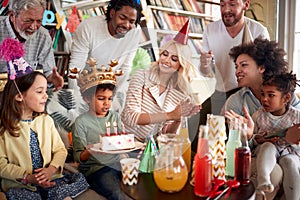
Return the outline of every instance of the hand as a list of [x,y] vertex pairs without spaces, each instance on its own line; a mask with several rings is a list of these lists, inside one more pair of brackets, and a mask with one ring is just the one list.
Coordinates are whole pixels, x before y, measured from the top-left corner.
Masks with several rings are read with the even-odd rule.
[[285,137],[288,142],[292,144],[298,144],[299,146],[300,142],[300,124],[295,124],[287,130],[286,135]]
[[211,50],[206,53],[207,52],[202,52],[201,50],[200,55],[201,55],[200,58],[200,72],[205,75],[207,75],[211,73],[211,69],[212,70],[210,65],[213,57],[213,54]]
[[172,133],[176,134],[177,131],[181,123],[181,121],[177,120],[174,120],[170,121],[166,121],[166,122],[163,127],[161,132],[164,134],[169,133],[169,134]]
[[63,78],[57,71],[56,67],[53,67],[52,70],[52,74],[47,78],[48,82],[50,82],[54,85],[55,89],[54,91],[58,91],[59,90],[63,87],[64,83],[64,79]]
[[236,113],[232,110],[228,111],[225,112],[225,117],[230,120],[233,120],[233,118],[238,118],[239,120],[239,122],[243,122],[247,124],[248,131],[247,132],[247,138],[250,139],[252,137],[254,128],[254,123],[249,113],[245,107],[243,107],[243,110],[245,117],[242,116]]
[[[38,184],[42,184],[48,182],[50,182],[52,178],[53,174],[57,172],[57,168],[54,168],[56,167],[50,165],[49,167],[45,168],[40,168],[35,170],[34,172],[35,172],[34,176]],[[48,185],[47,183],[46,185]]]
[[180,106],[181,108],[181,116],[188,117],[190,117],[198,113],[201,109],[201,105],[196,105],[192,103],[188,100],[186,100],[182,102]]
[[29,183],[37,185],[44,188],[50,188],[56,185],[56,183],[55,182],[47,181],[39,183],[37,180],[38,179],[34,176],[37,174],[30,174],[32,175],[27,175],[27,177],[26,177]]
[[278,137],[274,137],[266,139],[265,136],[269,134],[267,131],[266,133],[262,134],[255,135],[255,141],[259,144],[261,144],[265,142],[275,143],[278,139]]
[[95,154],[107,154],[104,152],[95,151],[93,147],[92,149],[93,145],[94,144],[90,144],[86,146],[86,149],[90,155]]
[[167,114],[167,119],[165,120],[180,120],[182,116],[185,117],[189,117],[194,115],[201,111],[201,105],[196,105],[192,103],[187,99],[182,102],[172,111],[168,113]]

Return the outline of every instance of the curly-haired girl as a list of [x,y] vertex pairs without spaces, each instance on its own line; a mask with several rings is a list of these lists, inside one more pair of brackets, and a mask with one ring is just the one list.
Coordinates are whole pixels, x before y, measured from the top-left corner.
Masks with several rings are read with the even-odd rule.
[[[253,120],[255,125],[254,130],[254,139],[259,146],[255,149],[258,152],[256,165],[257,169],[257,189],[264,192],[271,192],[275,189],[270,180],[270,174],[276,163],[279,162],[283,168],[284,175],[283,184],[284,192],[285,190],[286,199],[295,200],[300,199],[300,185],[297,183],[300,179],[299,171],[300,169],[300,148],[299,144],[291,144],[286,141],[284,137],[279,137],[275,134],[273,138],[265,138],[268,136],[273,136],[269,134],[281,133],[282,129],[286,129],[290,127],[294,124],[300,124],[300,111],[291,106],[290,105],[290,101],[295,90],[297,83],[296,76],[290,72],[277,75],[269,76],[265,76],[261,92],[261,101],[262,107],[253,114]],[[288,165],[281,164],[281,163],[291,163]]]

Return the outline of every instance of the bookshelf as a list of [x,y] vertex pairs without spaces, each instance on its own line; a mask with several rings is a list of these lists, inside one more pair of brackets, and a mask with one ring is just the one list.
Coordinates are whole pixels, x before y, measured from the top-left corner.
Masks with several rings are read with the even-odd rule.
[[[175,35],[181,28],[189,17],[190,21],[190,25],[189,38],[192,39],[188,41],[193,51],[193,58],[194,64],[198,64],[199,60],[200,47],[202,42],[203,32],[206,24],[219,19],[219,3],[213,0],[209,1],[210,0],[145,0],[141,3],[146,14],[147,22],[147,26],[150,36],[151,43],[155,53],[155,60],[159,59],[158,58],[158,49],[160,41],[165,35],[173,34]],[[216,8],[218,13],[216,15]]]
[[76,6],[78,14],[80,18],[80,20],[82,20],[86,17],[87,17],[104,14],[105,9],[106,11],[106,6],[109,0],[86,0],[82,1],[68,0],[52,0],[53,6],[56,11],[60,16],[65,15],[67,19],[63,21],[61,26],[61,30],[63,34],[64,38],[64,51],[70,53],[71,49],[72,39],[72,34],[66,30],[67,25],[67,21],[70,16],[73,7]]

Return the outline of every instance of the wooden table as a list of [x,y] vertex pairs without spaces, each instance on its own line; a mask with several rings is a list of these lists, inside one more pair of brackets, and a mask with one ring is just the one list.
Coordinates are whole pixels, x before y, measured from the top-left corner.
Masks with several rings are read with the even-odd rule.
[[[121,183],[122,190],[129,196],[134,199],[141,200],[198,200],[203,200],[207,198],[202,198],[194,195],[193,188],[188,181],[185,186],[180,192],[172,193],[166,193],[161,191],[157,188],[153,179],[153,174],[143,173],[145,174],[139,174],[138,184],[131,186],[125,185]],[[248,185],[244,186],[240,186],[239,188],[233,189],[229,198],[231,200],[255,200],[255,188],[252,182]],[[225,199],[224,197],[220,199]]]

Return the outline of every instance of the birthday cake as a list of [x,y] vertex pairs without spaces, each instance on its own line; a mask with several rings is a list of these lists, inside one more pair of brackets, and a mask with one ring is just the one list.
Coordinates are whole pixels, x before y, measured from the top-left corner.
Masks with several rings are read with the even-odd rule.
[[120,150],[131,149],[135,148],[134,135],[135,134],[110,134],[109,136],[107,135],[100,135],[100,149],[104,151],[113,151]]

